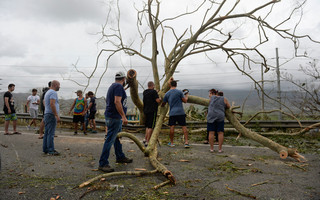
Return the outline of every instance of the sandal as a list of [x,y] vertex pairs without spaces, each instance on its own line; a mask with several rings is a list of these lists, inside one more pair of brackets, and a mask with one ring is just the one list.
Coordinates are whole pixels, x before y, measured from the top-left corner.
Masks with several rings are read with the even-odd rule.
[[17,132],[12,133],[15,134],[20,134],[22,133],[15,131]]

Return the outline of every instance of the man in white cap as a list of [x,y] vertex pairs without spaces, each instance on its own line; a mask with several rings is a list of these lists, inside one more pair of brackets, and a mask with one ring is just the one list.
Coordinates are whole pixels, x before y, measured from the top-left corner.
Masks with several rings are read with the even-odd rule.
[[116,163],[131,163],[133,160],[126,157],[122,150],[122,145],[117,135],[122,129],[122,124],[127,125],[128,121],[126,117],[127,105],[127,96],[125,92],[124,88],[126,77],[123,72],[117,72],[115,76],[115,82],[109,87],[106,98],[105,122],[108,129],[106,139],[102,151],[99,162],[99,170],[106,172],[112,172],[115,170],[110,167],[108,159],[109,158],[111,146],[114,145],[115,152],[116,156]]

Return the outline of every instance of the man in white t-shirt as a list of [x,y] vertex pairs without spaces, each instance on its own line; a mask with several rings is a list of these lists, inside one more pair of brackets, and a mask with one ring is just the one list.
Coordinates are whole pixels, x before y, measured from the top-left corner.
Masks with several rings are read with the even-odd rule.
[[29,130],[33,123],[35,128],[36,126],[36,120],[38,116],[38,107],[40,103],[40,98],[37,94],[37,89],[32,89],[32,95],[30,95],[27,99],[27,106],[28,112],[29,112],[32,119],[31,123],[26,127],[28,128]]

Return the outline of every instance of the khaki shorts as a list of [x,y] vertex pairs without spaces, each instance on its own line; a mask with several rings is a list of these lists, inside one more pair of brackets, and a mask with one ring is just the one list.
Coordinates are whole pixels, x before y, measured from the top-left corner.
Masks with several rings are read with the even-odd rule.
[[31,108],[30,108],[29,112],[32,119],[36,119],[38,116],[38,110]]

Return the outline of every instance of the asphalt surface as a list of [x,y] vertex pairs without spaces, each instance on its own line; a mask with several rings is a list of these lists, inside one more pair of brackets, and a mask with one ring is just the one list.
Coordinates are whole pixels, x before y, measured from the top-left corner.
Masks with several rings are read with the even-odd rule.
[[[167,185],[157,190],[152,189],[155,186],[167,180],[160,174],[149,175],[140,177],[128,176],[116,176],[97,183],[93,186],[79,189],[75,187],[85,181],[102,173],[97,171],[99,158],[104,140],[104,133],[83,135],[80,131],[75,137],[70,129],[58,129],[54,147],[62,154],[58,156],[47,156],[42,153],[42,140],[32,131],[20,129],[23,135],[4,135],[4,131],[0,132],[1,171],[0,176],[0,199],[6,200],[25,199],[79,199],[82,195],[84,199],[246,199],[250,198],[265,199],[320,199],[320,161],[319,154],[308,154],[304,155],[309,161],[305,163],[299,163],[290,158],[283,160],[274,152],[267,148],[241,147],[224,145],[224,153],[209,153],[209,146],[199,143],[192,143],[190,149],[185,149],[181,143],[172,148],[165,145],[159,146],[159,159],[174,175],[177,180],[177,185]],[[122,142],[125,155],[135,160],[130,164],[116,164],[113,149],[110,158],[110,164],[116,171],[149,170],[153,169],[148,160],[133,142],[123,137]],[[144,133],[135,133],[142,140]],[[167,140],[160,139],[160,143],[166,144]],[[88,192],[94,188],[97,191]]]

